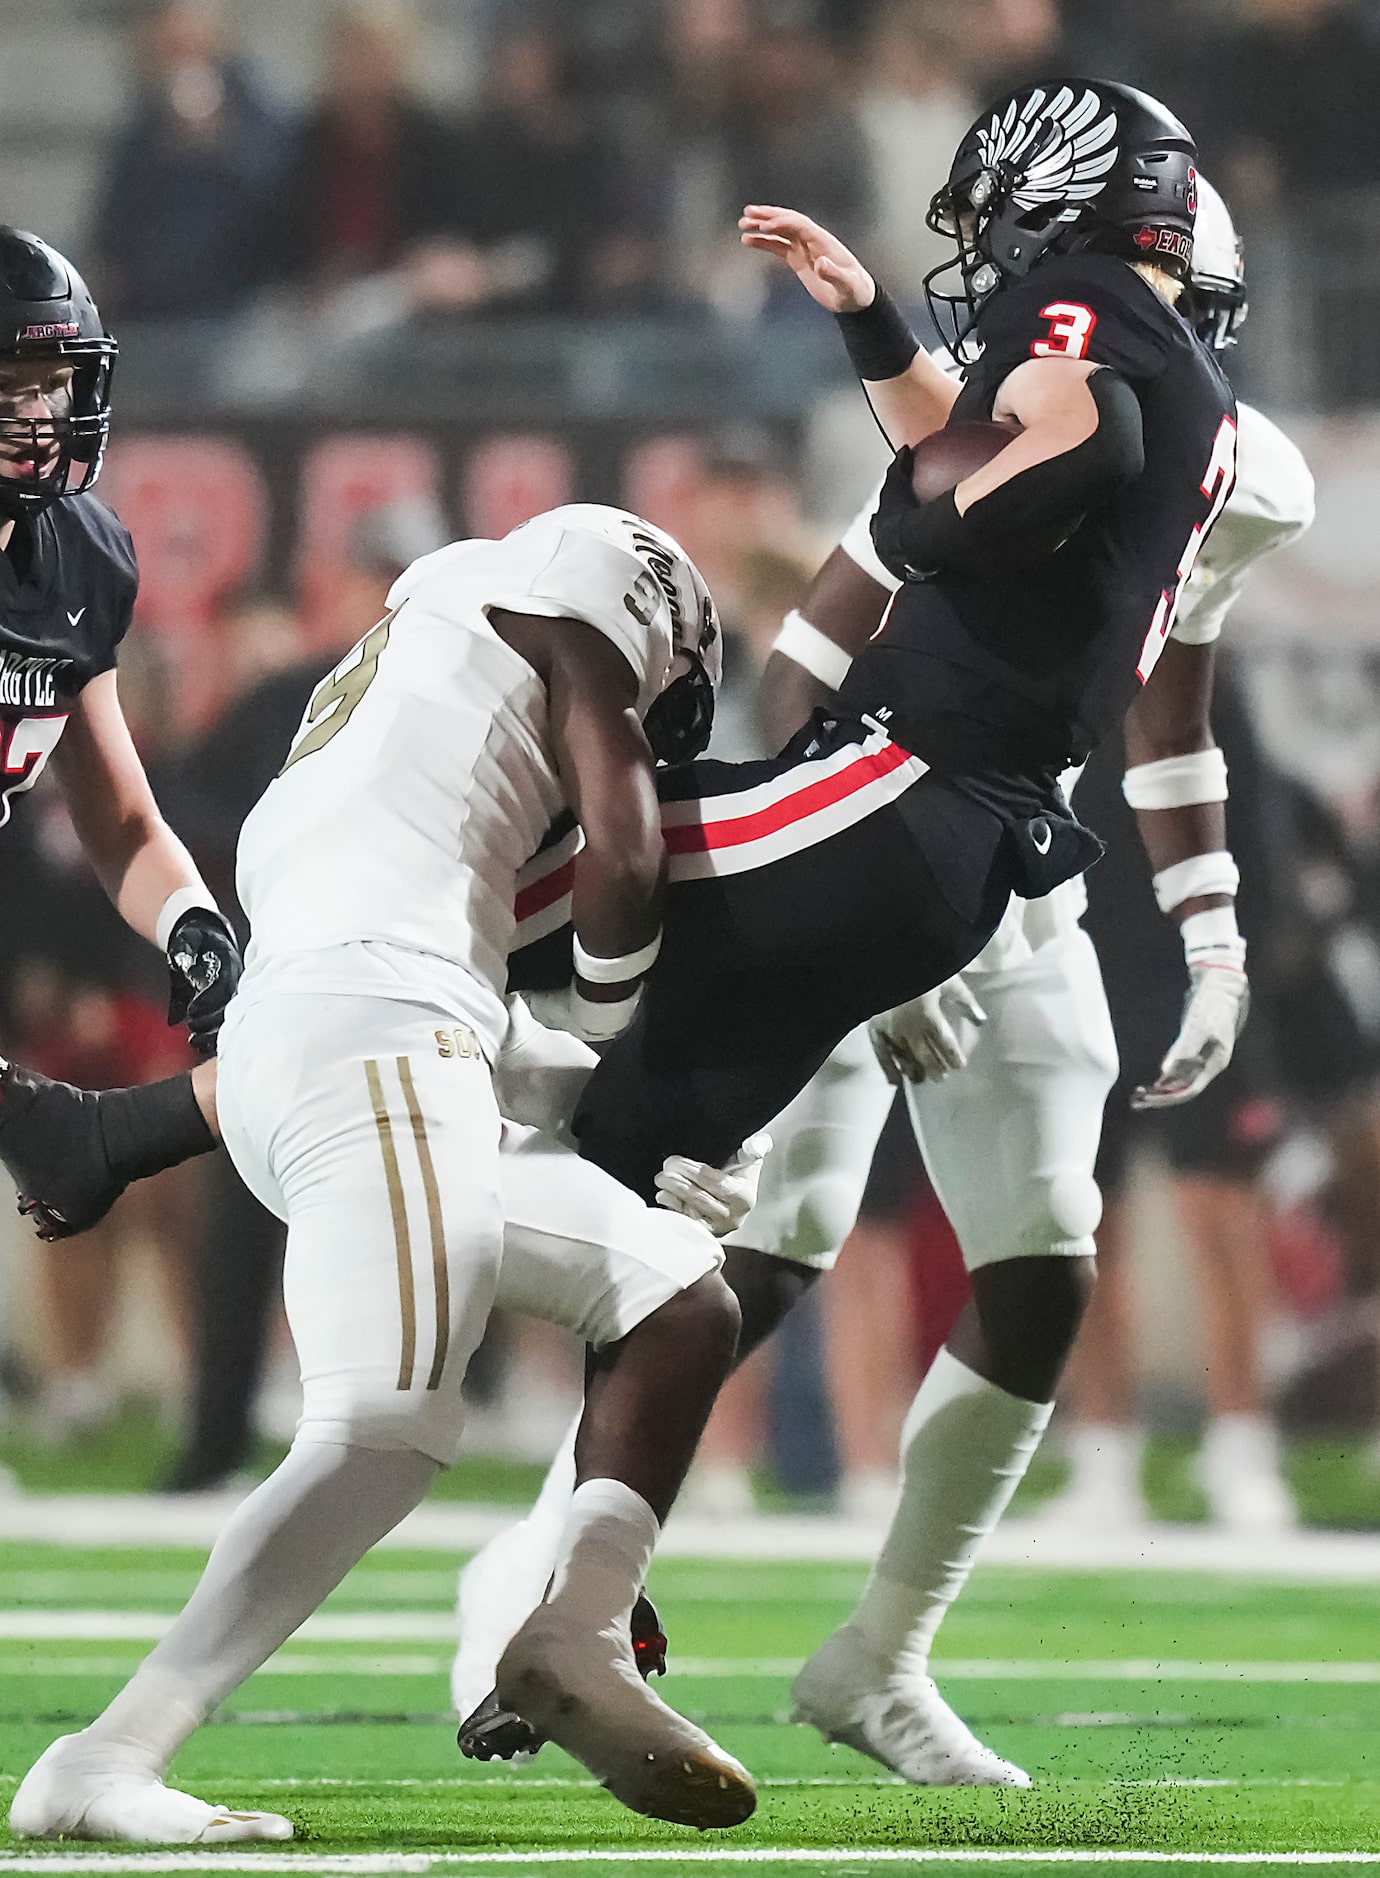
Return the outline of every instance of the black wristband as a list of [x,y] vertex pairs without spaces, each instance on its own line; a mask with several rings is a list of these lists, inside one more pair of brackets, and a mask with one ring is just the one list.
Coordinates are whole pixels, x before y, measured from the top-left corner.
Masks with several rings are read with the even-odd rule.
[[879,383],[905,373],[920,347],[903,313],[885,289],[878,285],[872,303],[862,310],[834,315],[854,369],[862,380]]

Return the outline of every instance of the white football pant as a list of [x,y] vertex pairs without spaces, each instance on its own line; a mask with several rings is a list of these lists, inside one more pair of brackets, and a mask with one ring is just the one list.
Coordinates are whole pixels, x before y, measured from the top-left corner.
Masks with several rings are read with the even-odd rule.
[[[1016,1257],[1056,1254],[1090,1256],[1101,1203],[1093,1175],[1104,1103],[1118,1071],[1115,1044],[1095,952],[1086,934],[1074,925],[1004,970],[973,972],[968,980],[987,1017],[986,1025],[955,1024],[968,1064],[941,1080],[906,1085],[908,1105],[927,1170],[958,1238],[968,1269]],[[729,1242],[822,1269],[831,1269],[856,1217],[877,1140],[894,1094],[873,1054],[864,1028],[846,1038],[816,1077],[769,1128],[775,1145],[763,1168],[758,1204]]]
[[286,993],[232,1006],[221,1037],[218,1103],[225,1142],[246,1185],[289,1227],[283,1280],[287,1313],[301,1367],[304,1402],[297,1438],[363,1447],[415,1449],[448,1466],[456,1458],[462,1426],[461,1383],[493,1306],[518,1309],[570,1329],[597,1348],[614,1340],[721,1262],[717,1242],[696,1223],[644,1205],[609,1176],[538,1132],[501,1122],[489,1067],[467,1029],[437,1009],[378,998]]

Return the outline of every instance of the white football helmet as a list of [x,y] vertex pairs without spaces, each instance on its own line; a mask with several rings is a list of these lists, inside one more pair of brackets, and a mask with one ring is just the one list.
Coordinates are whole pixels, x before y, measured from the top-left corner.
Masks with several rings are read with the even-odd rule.
[[1200,173],[1196,179],[1198,198],[1188,285],[1180,303],[1180,310],[1211,349],[1221,351],[1232,345],[1248,311],[1242,244],[1224,199]]
[[596,535],[634,554],[644,565],[645,578],[624,601],[633,617],[649,628],[663,604],[669,616],[671,655],[661,686],[643,713],[644,730],[659,762],[686,762],[704,751],[712,729],[715,692],[722,677],[722,636],[714,603],[704,578],[679,543],[667,532],[635,514],[610,505],[576,503],[550,512],[561,523]]

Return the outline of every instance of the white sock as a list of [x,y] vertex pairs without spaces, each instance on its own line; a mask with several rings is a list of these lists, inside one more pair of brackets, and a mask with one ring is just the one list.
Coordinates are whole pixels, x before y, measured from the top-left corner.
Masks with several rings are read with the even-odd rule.
[[107,1743],[146,1763],[150,1777],[160,1777],[175,1753],[207,1715],[265,1661],[306,1620],[367,1550],[419,1503],[439,1469],[436,1461],[413,1450],[373,1450],[334,1444],[295,1444],[279,1468],[231,1516],[186,1607],[128,1684],[86,1732],[92,1743]]
[[1098,1501],[1109,1498],[1123,1500],[1129,1495],[1139,1500],[1145,1437],[1143,1429],[1131,1424],[1082,1422],[1076,1420],[1064,1433],[1064,1446],[1071,1469],[1068,1491]]
[[913,1403],[902,1430],[902,1495],[878,1560],[852,1621],[887,1663],[904,1653],[916,1660],[926,1659],[941,1619],[967,1579],[982,1542],[995,1527],[1028,1466],[1051,1415],[1052,1403],[1031,1403],[990,1384],[941,1347]]
[[1227,1473],[1238,1472],[1275,1477],[1281,1472],[1278,1435],[1272,1419],[1264,1414],[1236,1412],[1218,1415],[1209,1419],[1204,1430],[1202,1452],[1204,1466]]
[[659,1522],[647,1502],[626,1484],[610,1479],[596,1479],[577,1486],[571,1499],[560,1542],[548,1604],[594,1632],[625,1624],[644,1582],[659,1532]]
[[525,1547],[535,1563],[540,1558],[544,1563],[547,1580],[554,1570],[576,1485],[574,1450],[576,1436],[583,1413],[582,1408],[572,1423],[544,1478],[538,1497],[522,1523]]

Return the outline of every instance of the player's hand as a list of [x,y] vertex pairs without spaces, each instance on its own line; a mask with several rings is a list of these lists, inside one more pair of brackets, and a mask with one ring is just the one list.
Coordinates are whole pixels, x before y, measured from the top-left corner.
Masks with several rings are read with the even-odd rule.
[[870,305],[876,294],[876,282],[853,253],[828,231],[803,214],[786,208],[749,204],[739,218],[740,238],[745,246],[770,255],[788,265],[816,301],[831,314],[856,312]]
[[1190,967],[1190,986],[1179,1033],[1165,1057],[1155,1083],[1135,1089],[1130,1105],[1139,1111],[1183,1104],[1198,1095],[1230,1062],[1235,1043],[1248,1016],[1250,997],[1247,975],[1241,967],[1215,964],[1197,964]]
[[636,1012],[638,995],[612,1003],[595,1003],[578,996],[573,983],[559,989],[529,992],[522,995],[531,1013],[546,1029],[563,1031],[591,1045],[609,1042],[627,1028]]
[[202,1056],[213,1056],[225,1011],[238,983],[242,969],[241,951],[232,929],[220,913],[207,908],[192,908],[179,918],[168,938],[167,953],[170,975],[169,1026],[186,1022],[193,1048]]
[[940,1080],[950,1072],[966,1067],[967,1053],[954,1026],[964,1021],[979,1027],[986,1022],[986,1014],[960,974],[911,1001],[871,1020],[868,1033],[880,1065],[891,1084]]
[[773,1144],[770,1136],[764,1133],[752,1135],[721,1169],[677,1154],[668,1157],[656,1179],[656,1204],[706,1225],[714,1236],[722,1238],[736,1231],[755,1205],[762,1165]]
[[883,482],[870,526],[870,533],[879,558],[896,579],[904,581],[916,578],[917,571],[913,564],[914,534],[922,509],[912,486],[913,452],[909,446],[903,446],[897,452]]

